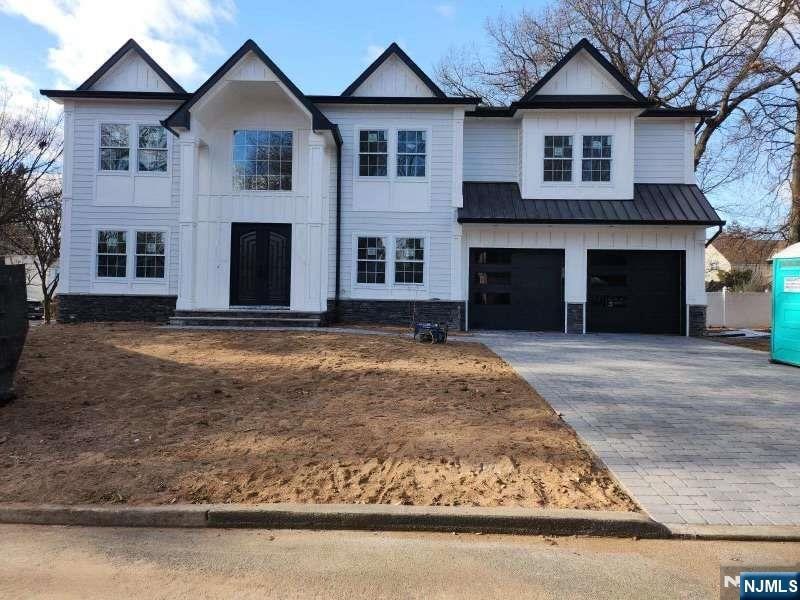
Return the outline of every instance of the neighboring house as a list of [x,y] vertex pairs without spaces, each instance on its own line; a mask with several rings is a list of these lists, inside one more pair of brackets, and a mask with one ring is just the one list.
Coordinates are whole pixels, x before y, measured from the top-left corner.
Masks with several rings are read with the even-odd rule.
[[[19,264],[25,264],[27,289],[27,299],[42,302],[44,299],[41,286],[41,279],[35,266],[34,260],[33,256],[14,254],[7,254],[0,257],[0,264],[12,265]],[[54,264],[48,271],[48,283],[52,282],[58,273],[58,264]]]
[[742,271],[748,270],[752,272],[751,286],[755,288],[766,288],[770,286],[772,281],[772,265],[768,262],[773,255],[786,247],[787,243],[781,240],[757,239],[737,234],[721,234],[706,249],[705,263],[706,281],[720,281],[720,272],[729,272],[733,270]]
[[449,97],[394,43],[338,96],[304,95],[253,41],[248,41],[192,94],[185,91],[131,39],[78,89],[41,91],[65,107],[64,209],[59,315],[60,320],[168,318],[177,307],[176,323],[230,323],[249,315],[247,323],[314,322],[325,318],[407,324],[410,318],[446,320],[454,327],[568,331],[616,331],[684,334],[701,332],[705,321],[704,252],[705,228],[723,223],[696,185],[693,164],[694,127],[711,113],[690,108],[664,108],[645,97],[585,39],[579,43],[520,100],[505,108],[485,108],[478,98]]

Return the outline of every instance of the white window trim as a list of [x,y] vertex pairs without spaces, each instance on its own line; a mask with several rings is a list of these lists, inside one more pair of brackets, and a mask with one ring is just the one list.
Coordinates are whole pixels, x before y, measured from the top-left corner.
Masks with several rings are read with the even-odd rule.
[[[130,122],[119,120],[109,120],[107,121],[101,121],[97,123],[96,132],[96,157],[95,164],[98,173],[103,175],[122,176],[130,177],[133,170],[134,171],[132,162],[136,159],[135,153],[132,147],[132,128]],[[129,153],[128,160],[128,169],[124,170],[106,170],[102,168],[102,148],[108,148],[102,146],[102,125],[112,125],[125,126],[128,131],[128,149]]]
[[[107,290],[123,292],[127,290],[134,293],[138,288],[144,288],[148,291],[157,291],[161,293],[167,293],[170,279],[170,241],[171,231],[169,227],[155,226],[101,225],[92,227],[92,238],[91,247],[92,257],[90,262],[91,274],[90,280],[93,291]],[[136,254],[135,241],[137,232],[160,232],[164,234],[164,245],[165,267],[163,278],[139,278],[135,276],[135,262]],[[97,275],[98,259],[97,245],[99,231],[124,231],[126,235],[126,277],[105,277]]]
[[[542,134],[540,147],[541,151],[540,170],[540,181],[543,186],[561,187],[574,185],[576,183],[575,178],[575,142],[576,134],[573,132],[568,132],[554,133],[546,132]],[[572,159],[571,179],[567,181],[546,181],[544,178],[544,162],[546,158],[544,154],[545,143],[546,137],[572,137],[572,153],[570,158]]]
[[[615,152],[615,136],[609,133],[595,132],[581,132],[580,155],[580,183],[584,185],[610,187],[614,182],[614,168],[615,162],[614,158]],[[593,137],[598,136],[609,137],[611,141],[611,157],[608,159],[610,163],[610,174],[609,181],[583,181],[582,175],[583,147],[583,137]]]
[[136,123],[133,127],[136,133],[135,144],[135,172],[137,176],[158,177],[162,177],[167,176],[170,172],[171,165],[170,164],[170,143],[171,134],[165,128],[167,146],[166,144],[166,152],[167,156],[166,161],[166,171],[143,171],[139,170],[139,129],[142,127],[154,127],[156,126],[164,128],[158,123],[153,124],[149,123]]
[[[610,188],[615,185],[614,160],[615,147],[614,134],[600,131],[584,130],[571,130],[558,132],[544,131],[540,138],[539,162],[538,169],[540,186],[557,188],[572,187],[603,188]],[[607,136],[611,138],[612,144],[611,173],[609,181],[582,181],[583,136]],[[572,181],[544,181],[544,146],[545,138],[550,136],[572,136],[573,140],[572,151]]]
[[[428,126],[400,123],[389,126],[385,124],[371,124],[367,122],[354,125],[353,142],[353,177],[355,181],[362,182],[419,183],[429,183],[431,175],[432,128]],[[425,176],[397,176],[397,142],[399,130],[416,131],[424,131],[426,147],[425,158]],[[360,157],[359,146],[360,132],[369,130],[383,130],[387,132],[387,176],[363,176],[359,175]]]
[[[132,230],[133,234],[133,243],[132,262],[133,270],[132,275],[134,280],[138,282],[160,282],[168,279],[168,260],[167,245],[170,232],[156,228],[137,228]],[[155,233],[162,233],[164,242],[164,273],[163,277],[140,277],[136,275],[136,261],[137,253],[136,245],[137,243],[136,236],[138,232]],[[159,256],[157,255],[142,255],[145,256]]]
[[[392,128],[382,125],[371,126],[367,125],[356,126],[354,137],[354,177],[362,181],[388,181],[392,179],[393,168],[395,169],[396,160],[393,155],[392,148],[393,139],[396,139],[396,132],[393,132]],[[387,158],[387,175],[383,176],[376,176],[360,175],[360,134],[364,131],[386,131],[386,136],[387,150],[386,154]]]
[[[295,194],[298,181],[297,177],[296,168],[298,161],[297,149],[298,131],[292,128],[278,125],[272,126],[268,125],[262,126],[261,125],[252,127],[244,126],[240,126],[230,129],[229,134],[229,157],[230,161],[229,166],[229,189],[231,195],[263,195],[267,194],[284,195],[288,195]],[[292,134],[292,165],[291,190],[250,190],[246,189],[236,190],[234,186],[234,132],[238,130],[281,131],[290,131]]]
[[[429,150],[429,132],[427,128],[423,127],[397,127],[394,132],[395,141],[394,146],[395,165],[394,172],[395,178],[400,181],[426,181],[429,175],[429,166],[428,162]],[[404,131],[423,132],[424,136],[425,149],[424,156],[425,159],[424,166],[425,175],[420,176],[414,175],[398,175],[397,168],[399,164],[399,155],[401,154],[398,150],[399,136],[399,131]],[[420,153],[402,153],[402,154],[414,156]]]
[[[127,227],[113,226],[106,227],[96,227],[93,235],[92,248],[93,253],[92,270],[93,278],[97,281],[108,282],[112,283],[117,282],[123,282],[129,279],[130,275],[130,232]],[[126,252],[125,266],[125,277],[120,277],[102,276],[98,275],[99,257],[100,253],[98,252],[99,234],[102,231],[120,231],[125,233]]]
[[[97,175],[119,177],[146,177],[169,178],[172,174],[172,135],[167,132],[167,171],[138,171],[138,127],[143,126],[162,126],[158,123],[132,121],[123,119],[117,120],[109,119],[96,122],[95,167]],[[128,128],[129,146],[129,167],[126,171],[116,170],[102,170],[101,165],[101,125],[123,125]]]
[[[351,285],[352,289],[377,290],[411,290],[423,291],[428,289],[430,256],[430,237],[428,233],[410,232],[388,233],[358,232],[352,234],[352,262]],[[358,267],[358,238],[371,237],[383,239],[386,255],[386,280],[385,284],[367,283],[361,283],[357,281]],[[395,283],[396,242],[397,238],[422,238],[424,243],[423,266],[423,283]]]

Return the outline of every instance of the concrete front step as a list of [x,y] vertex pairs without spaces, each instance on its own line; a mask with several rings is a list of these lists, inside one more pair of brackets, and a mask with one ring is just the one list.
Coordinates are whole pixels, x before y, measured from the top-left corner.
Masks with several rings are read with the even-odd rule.
[[229,310],[176,310],[173,316],[179,318],[211,317],[234,318],[243,318],[247,319],[258,318],[299,318],[303,319],[310,318],[321,319],[325,313],[301,311],[293,311],[286,309],[231,309]]
[[213,327],[251,327],[255,328],[262,327],[321,327],[324,323],[324,313],[303,312],[284,310],[242,310],[220,311],[194,311],[178,310],[169,320],[170,326]]
[[253,328],[266,327],[299,327],[304,328],[313,327],[320,327],[322,324],[322,320],[318,318],[237,318],[215,317],[171,317],[169,322],[171,326],[212,327],[249,327]]

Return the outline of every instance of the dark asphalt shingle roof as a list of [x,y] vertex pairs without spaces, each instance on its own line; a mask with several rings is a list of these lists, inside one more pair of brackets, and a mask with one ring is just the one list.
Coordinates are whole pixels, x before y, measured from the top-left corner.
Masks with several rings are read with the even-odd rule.
[[458,222],[465,223],[571,223],[705,225],[720,225],[724,223],[698,187],[693,184],[634,184],[634,197],[630,199],[609,200],[547,199],[522,199],[517,182],[463,182],[464,206],[458,210]]

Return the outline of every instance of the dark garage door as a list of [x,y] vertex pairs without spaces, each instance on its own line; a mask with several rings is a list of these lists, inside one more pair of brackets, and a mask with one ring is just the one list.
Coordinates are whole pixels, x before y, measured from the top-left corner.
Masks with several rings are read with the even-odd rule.
[[647,333],[658,334],[682,334],[684,329],[684,251],[601,251],[588,251],[588,272],[587,332]]
[[536,250],[473,248],[470,252],[470,287],[469,322],[471,328],[484,329],[515,329],[537,331],[563,331],[564,325],[563,284],[564,255],[563,250]]

